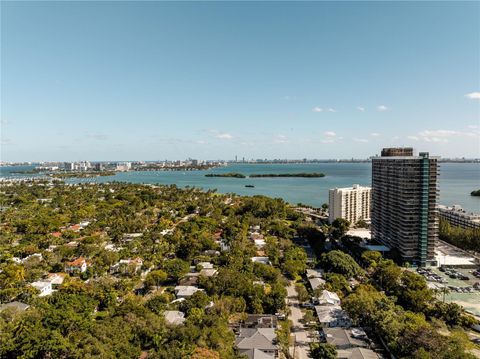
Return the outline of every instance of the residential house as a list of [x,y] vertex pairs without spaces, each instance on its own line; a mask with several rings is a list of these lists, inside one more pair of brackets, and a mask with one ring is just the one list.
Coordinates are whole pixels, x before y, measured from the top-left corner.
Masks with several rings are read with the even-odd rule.
[[215,242],[219,245],[222,252],[231,250],[230,249],[230,246],[225,238],[219,238],[221,239]]
[[66,262],[65,265],[65,272],[70,273],[84,273],[87,269],[87,263],[84,257],[80,257],[70,262]]
[[248,314],[243,326],[246,328],[272,328],[276,329],[277,327],[277,317],[273,315],[265,314]]
[[255,245],[257,249],[263,249],[265,247],[266,243],[266,242],[263,238],[261,239],[254,239],[254,245]]
[[336,293],[325,290],[324,290],[321,295],[318,299],[318,304],[323,305],[335,305],[339,306],[341,302],[339,297]]
[[197,286],[200,274],[201,273],[195,272],[197,273],[187,273],[184,277],[180,279],[179,284],[179,285],[184,286]]
[[185,321],[184,314],[183,312],[174,310],[164,311],[164,316],[167,323],[173,325],[181,325]]
[[31,260],[35,260],[39,261],[43,260],[43,257],[41,253],[34,253],[26,257],[21,260],[22,263],[25,263]]
[[185,298],[189,297],[198,291],[203,291],[203,289],[199,289],[198,287],[192,286],[187,286],[179,285],[175,287],[174,291],[177,298]]
[[49,273],[47,277],[47,281],[48,281],[52,284],[52,288],[56,288],[63,284],[64,281],[67,274],[65,273]]
[[212,268],[205,268],[200,270],[200,275],[203,276],[208,277],[212,277],[216,275],[218,271],[216,269]]
[[122,238],[123,242],[130,242],[139,237],[143,236],[143,233],[125,233]]
[[312,290],[316,290],[316,289],[325,285],[326,281],[322,278],[315,277],[313,278],[308,278],[309,283],[312,289]]
[[4,310],[5,310],[9,309],[14,311],[18,311],[18,312],[27,310],[30,306],[30,305],[20,302],[16,301],[12,301],[14,302],[11,302],[3,304],[0,305],[0,312]]
[[143,260],[138,257],[134,259],[123,259],[116,263],[110,267],[110,272],[111,274],[118,273],[131,273],[135,274],[140,271],[143,264]]
[[267,358],[270,359],[276,358],[278,354],[278,346],[276,343],[276,334],[274,328],[241,328],[236,339],[236,346],[240,355],[244,355],[251,359]]
[[48,281],[38,281],[31,283],[31,287],[32,286],[38,290],[40,291],[39,296],[41,297],[51,295],[53,291],[52,287],[52,283]]
[[360,347],[367,348],[369,347],[368,337],[364,331],[360,328],[352,328],[348,329],[340,328],[324,328],[323,330],[327,343],[334,345],[338,349],[347,349]]
[[270,265],[270,261],[268,257],[262,256],[258,256],[260,257],[251,257],[252,262],[256,263],[260,263]]
[[307,278],[323,278],[323,273],[324,273],[323,269],[306,269],[306,272]]
[[197,266],[201,267],[203,269],[213,269],[213,264],[209,262],[201,262],[197,263]]
[[320,323],[324,328],[331,327],[342,327],[347,328],[351,326],[351,321],[349,317],[345,311],[343,311],[341,307],[337,305],[324,305],[320,306],[318,304],[315,308],[316,313]]
[[379,359],[379,357],[373,350],[364,348],[351,348],[353,349],[337,350],[337,358],[344,359]]

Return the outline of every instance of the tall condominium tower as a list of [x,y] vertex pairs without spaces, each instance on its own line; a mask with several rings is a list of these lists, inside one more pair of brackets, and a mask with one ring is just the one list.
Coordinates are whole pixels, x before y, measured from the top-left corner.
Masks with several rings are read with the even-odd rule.
[[370,220],[371,188],[357,185],[353,185],[353,187],[329,189],[329,222],[332,223],[337,218],[342,218],[348,220],[351,224],[355,224],[360,220]]
[[382,150],[381,157],[373,157],[372,162],[372,208],[371,217],[373,238],[381,242],[392,249],[397,249],[404,261],[422,266],[434,262],[434,249],[438,234],[437,201],[438,191],[437,187],[438,169],[437,158],[429,157],[428,153],[424,152],[414,157],[412,148],[386,148]]

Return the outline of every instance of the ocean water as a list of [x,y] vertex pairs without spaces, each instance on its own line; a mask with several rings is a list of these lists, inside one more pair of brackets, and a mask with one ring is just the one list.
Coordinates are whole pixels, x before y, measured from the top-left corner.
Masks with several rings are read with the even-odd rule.
[[[347,187],[353,184],[366,185],[371,185],[371,163],[316,163],[314,164],[232,164],[228,166],[202,171],[140,171],[119,173],[113,176],[82,179],[68,179],[69,183],[86,182],[96,182],[123,181],[135,183],[166,184],[175,184],[180,187],[190,186],[205,189],[216,189],[221,193],[236,193],[242,195],[254,195],[258,194],[281,198],[293,204],[302,203],[317,206],[328,202],[328,189],[336,187]],[[468,211],[480,212],[480,197],[473,197],[469,195],[472,190],[480,189],[480,163],[440,163],[439,187],[440,193],[439,203],[447,205],[459,204]],[[238,172],[246,175],[264,173],[323,172],[326,176],[322,178],[247,178],[243,179],[218,177],[204,177],[208,173],[226,173],[229,172]],[[0,171],[0,177],[20,177],[11,172],[30,169],[33,167],[2,167]],[[245,184],[254,185],[254,188],[246,188]]]

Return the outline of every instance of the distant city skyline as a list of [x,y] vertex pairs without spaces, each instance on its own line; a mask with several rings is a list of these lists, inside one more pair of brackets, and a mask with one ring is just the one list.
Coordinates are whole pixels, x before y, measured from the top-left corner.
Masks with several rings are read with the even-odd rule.
[[480,158],[480,3],[476,2],[194,2],[3,2],[1,16],[1,161],[40,161],[201,159],[268,158],[303,159],[367,158],[378,153],[382,147],[411,146],[434,156]]

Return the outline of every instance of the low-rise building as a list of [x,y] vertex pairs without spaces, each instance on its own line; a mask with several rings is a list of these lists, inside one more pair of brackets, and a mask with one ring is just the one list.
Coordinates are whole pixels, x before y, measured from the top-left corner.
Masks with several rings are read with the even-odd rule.
[[39,296],[41,297],[51,295],[53,291],[52,287],[52,283],[48,281],[38,281],[31,283],[31,286],[35,288],[40,291]]
[[277,318],[275,315],[263,314],[248,314],[246,319],[244,321],[243,326],[246,328],[277,328]]
[[200,270],[200,275],[203,276],[208,277],[212,277],[216,275],[218,271],[216,269],[212,268],[205,268]]
[[197,263],[197,266],[201,267],[203,269],[213,269],[213,264],[209,262],[201,262]]
[[321,295],[318,299],[318,303],[321,305],[334,305],[339,306],[341,302],[339,297],[336,293],[328,291],[329,290],[324,290]]
[[260,263],[270,265],[270,261],[268,257],[263,256],[259,256],[257,257],[253,257],[251,258],[252,262],[256,263]]
[[307,278],[322,278],[324,273],[323,269],[306,269],[306,272]]
[[340,306],[336,305],[330,305],[322,306],[318,305],[314,307],[320,323],[324,328],[333,327],[338,327],[349,328],[351,325],[351,320],[348,315]]
[[183,324],[185,320],[183,312],[174,310],[164,311],[164,316],[167,323],[173,325],[179,325]]
[[448,207],[443,205],[438,205],[438,214],[440,218],[447,220],[450,224],[454,226],[458,226],[465,229],[471,228],[472,229],[476,228],[480,228],[480,213],[467,212],[459,205],[453,205],[452,207]]
[[181,279],[180,278],[179,285],[184,286],[196,286],[198,283],[199,278],[200,274],[199,272],[190,273],[192,272],[188,273]]
[[240,355],[243,355],[250,359],[257,359],[264,358],[273,359],[277,357],[278,353],[278,346],[276,343],[276,334],[274,328],[241,328],[236,340],[236,346]]
[[378,359],[379,357],[373,350],[364,348],[350,348],[352,349],[337,350],[337,358],[342,359]]
[[340,328],[324,328],[323,330],[327,343],[334,345],[338,349],[347,349],[360,347],[367,348],[369,347],[368,337],[362,328],[352,328],[348,329]]
[[122,239],[125,242],[130,242],[137,238],[142,237],[143,235],[143,233],[124,233]]
[[16,301],[12,301],[14,302],[11,302],[3,304],[0,305],[0,312],[4,310],[20,311],[24,311],[28,309],[30,306],[30,305],[20,302]]
[[203,291],[203,289],[199,289],[198,287],[192,286],[187,286],[179,285],[175,287],[174,291],[177,298],[185,298],[189,297],[198,291]]
[[325,285],[326,281],[322,278],[316,277],[312,278],[309,278],[308,280],[310,285],[312,289],[313,290],[317,290],[315,289],[320,288]]
[[82,273],[86,271],[87,269],[87,263],[85,258],[84,257],[80,257],[70,262],[66,262],[65,265],[65,272],[68,273]]
[[116,263],[110,267],[110,273],[130,273],[135,274],[140,271],[143,264],[143,260],[138,257],[134,259],[123,259]]
[[55,288],[63,284],[64,280],[67,275],[66,273],[49,273],[47,277],[47,281],[49,281],[52,285],[53,288]]
[[266,241],[262,238],[260,239],[254,239],[254,244],[257,249],[261,249],[265,247],[266,243]]

